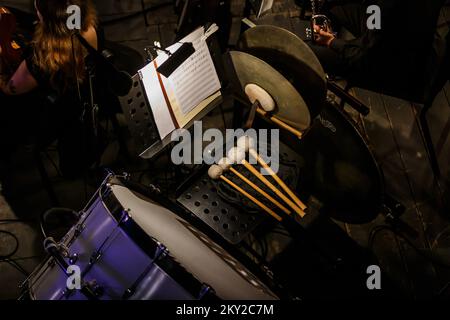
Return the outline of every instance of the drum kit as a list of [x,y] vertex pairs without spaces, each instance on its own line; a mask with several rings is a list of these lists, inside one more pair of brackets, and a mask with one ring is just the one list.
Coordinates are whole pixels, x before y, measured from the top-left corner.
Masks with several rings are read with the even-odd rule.
[[[227,211],[218,203],[226,203],[228,199],[212,200],[211,189],[219,198],[218,181],[245,198],[274,223],[303,220],[311,215],[311,198],[321,203],[320,213],[347,223],[367,223],[377,216],[383,203],[384,187],[382,174],[370,149],[368,141],[348,115],[335,103],[327,98],[327,79],[324,71],[314,54],[300,38],[286,30],[272,26],[256,26],[243,33],[236,51],[230,52],[229,57],[235,72],[235,95],[249,108],[254,108],[259,117],[252,122],[254,127],[281,129],[283,142],[303,159],[298,180],[289,186],[285,178],[273,172],[255,148],[254,141],[248,136],[241,137],[227,155],[216,164],[208,168],[198,184],[208,186],[202,198],[226,216]],[[110,174],[80,215],[79,221],[58,243],[50,241],[50,256],[34,271],[26,282],[27,291],[31,299],[172,299],[241,299],[264,300],[279,299],[280,295],[267,278],[251,269],[193,223],[192,219],[203,218],[196,212],[187,218],[178,212],[179,207],[188,212],[192,208],[202,208],[205,215],[214,216],[193,195],[198,190],[186,189],[176,207],[167,207],[160,194],[144,194],[129,184],[127,179]],[[66,270],[71,264],[79,267],[82,290],[68,289],[67,280],[70,276]],[[255,165],[250,164],[250,157],[269,174],[264,177]],[[230,225],[223,223],[225,232],[230,232]],[[236,211],[246,209],[238,205]],[[198,185],[190,181],[189,186]]]

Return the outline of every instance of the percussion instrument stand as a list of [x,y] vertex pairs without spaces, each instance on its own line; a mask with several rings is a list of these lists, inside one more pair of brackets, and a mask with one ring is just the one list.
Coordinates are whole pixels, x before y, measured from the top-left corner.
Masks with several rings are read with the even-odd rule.
[[149,24],[146,12],[145,11],[145,0],[141,0],[141,6],[144,18],[144,21],[147,28],[149,25]]
[[327,79],[328,89],[330,91],[334,94],[339,98],[341,99],[341,106],[347,104],[362,115],[364,116],[368,116],[370,112],[370,109],[365,104],[355,97],[348,93],[348,90],[344,89],[340,87],[335,83],[329,79]]

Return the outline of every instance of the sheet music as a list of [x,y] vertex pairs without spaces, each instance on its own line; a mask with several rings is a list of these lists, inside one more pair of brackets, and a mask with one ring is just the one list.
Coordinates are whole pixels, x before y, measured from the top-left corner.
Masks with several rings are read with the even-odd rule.
[[174,130],[175,130],[175,126],[171,117],[170,112],[162,91],[157,74],[156,68],[154,63],[152,62],[139,71],[144,87],[150,107],[154,116],[155,122],[161,139],[163,139],[167,136]]
[[183,128],[192,120],[205,108],[216,99],[221,96],[220,88],[221,88],[220,82],[206,42],[203,36],[205,35],[204,28],[201,27],[177,43],[167,48],[167,50],[173,53],[181,46],[183,42],[192,42],[196,52],[190,57],[167,78],[157,72],[157,68],[163,64],[169,57],[166,53],[160,52],[155,60],[139,71],[147,96],[161,139],[163,139],[173,132],[178,127]]
[[273,0],[263,0],[262,3],[261,9],[259,15],[260,16],[267,12],[268,11],[272,9],[273,5]]
[[[184,116],[188,114],[201,102],[216,92],[221,88],[219,79],[216,72],[215,67],[206,42],[202,38],[204,34],[204,29],[200,28],[179,42],[192,42],[196,52],[189,58],[168,78],[178,103],[179,108]],[[177,43],[175,47],[179,47],[182,45]],[[172,46],[168,50],[172,51]]]

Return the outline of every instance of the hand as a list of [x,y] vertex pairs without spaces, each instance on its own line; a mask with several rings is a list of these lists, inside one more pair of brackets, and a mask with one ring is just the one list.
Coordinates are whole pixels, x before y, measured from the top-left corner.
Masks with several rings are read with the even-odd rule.
[[330,47],[331,44],[335,38],[335,37],[332,32],[322,30],[319,26],[315,25],[314,28],[314,38],[316,43],[320,45]]

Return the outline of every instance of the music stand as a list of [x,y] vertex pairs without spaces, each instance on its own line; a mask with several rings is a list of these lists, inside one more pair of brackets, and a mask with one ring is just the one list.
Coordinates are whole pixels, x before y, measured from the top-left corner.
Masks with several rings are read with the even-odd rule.
[[273,5],[273,0],[248,0],[248,2],[253,9],[257,18],[259,18],[271,9]]
[[[138,73],[132,77],[133,81],[133,87],[127,96],[118,97],[123,110],[129,129],[134,140],[139,153],[139,157],[146,159],[150,159],[155,157],[163,151],[166,147],[172,143],[171,134],[162,139],[160,138],[159,134],[151,107],[146,95],[141,77]],[[227,82],[225,77],[222,56],[216,35],[212,34],[206,41],[222,87],[222,92]],[[215,99],[192,119],[184,128],[190,130],[195,121],[199,121],[215,108],[221,105],[224,97],[220,96]]]

